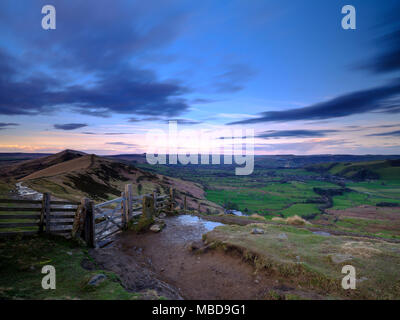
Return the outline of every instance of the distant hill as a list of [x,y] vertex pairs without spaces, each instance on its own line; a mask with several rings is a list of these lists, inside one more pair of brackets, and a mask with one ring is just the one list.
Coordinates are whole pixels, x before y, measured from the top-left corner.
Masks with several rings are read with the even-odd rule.
[[31,160],[24,161],[20,161],[14,164],[0,167],[0,178],[11,178],[18,179],[28,175],[32,173],[60,163],[74,159],[85,155],[85,153],[77,151],[71,150],[65,150],[59,153],[46,156],[42,156]]
[[171,186],[175,191],[177,202],[182,205],[186,194],[188,207],[197,208],[200,201],[202,210],[222,211],[221,207],[206,200],[204,191],[199,184],[145,171],[134,166],[120,161],[72,150],[66,150],[56,154],[38,159],[26,161],[6,167],[0,169],[0,178],[13,179],[17,181],[21,181],[26,185],[39,192],[49,192],[59,198],[78,201],[83,197],[88,197],[98,202],[109,200],[120,196],[125,184],[132,183],[135,195],[156,192],[168,194]]
[[400,180],[400,160],[385,160],[383,161],[355,162],[341,163],[327,163],[314,165],[306,167],[307,170],[320,173],[326,173],[351,179],[356,180],[378,179],[387,180]]

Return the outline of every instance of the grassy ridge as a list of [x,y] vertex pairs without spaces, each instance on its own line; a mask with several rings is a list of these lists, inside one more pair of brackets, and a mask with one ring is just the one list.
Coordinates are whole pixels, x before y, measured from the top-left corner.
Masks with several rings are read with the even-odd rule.
[[[398,244],[387,243],[382,241],[340,236],[323,236],[314,234],[310,231],[289,226],[277,226],[261,224],[255,224],[244,226],[226,226],[218,227],[204,236],[207,241],[214,247],[239,251],[245,259],[253,263],[257,268],[277,277],[291,280],[293,285],[305,287],[331,298],[388,299],[400,299],[400,281],[398,277],[398,271],[400,267],[400,252]],[[341,272],[343,266],[350,264],[356,268],[357,290],[344,290],[341,286],[341,281],[344,276]],[[251,230],[255,227],[265,230],[264,234],[252,234]]]

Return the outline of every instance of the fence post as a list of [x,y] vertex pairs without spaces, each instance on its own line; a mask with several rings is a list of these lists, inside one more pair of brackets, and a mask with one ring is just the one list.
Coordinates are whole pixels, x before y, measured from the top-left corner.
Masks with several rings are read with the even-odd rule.
[[50,222],[51,224],[51,215],[50,211],[51,203],[51,197],[49,193],[43,193],[42,204],[39,232],[43,232],[43,221],[45,218],[46,229],[46,233],[50,233],[51,229]]
[[174,194],[172,186],[170,189],[170,212],[172,215],[174,208]]
[[129,184],[125,185],[125,213],[124,211],[125,217],[125,223],[126,223],[125,227],[127,227],[128,223],[133,211],[133,203],[132,199],[133,193],[132,188],[132,184]]
[[87,198],[81,198],[81,203],[78,207],[76,212],[75,215],[72,232],[71,231],[72,238],[77,238],[81,237],[83,230],[84,225],[88,206],[89,206],[89,201],[91,201]]
[[94,205],[93,201],[89,200],[87,203],[85,219],[84,230],[84,236],[86,244],[90,247],[93,248],[95,247],[95,231],[94,210]]
[[127,226],[127,201],[126,194],[125,192],[121,192],[121,199],[122,197],[121,206],[121,220],[123,229],[125,229]]
[[198,214],[200,214],[201,213],[200,208],[200,203],[198,203]]
[[144,196],[143,199],[142,205],[143,207],[142,216],[146,219],[151,219],[154,215],[154,201],[152,197],[148,196]]
[[46,197],[44,193],[42,196],[42,201],[41,210],[39,226],[39,233],[43,233],[44,229],[45,217],[46,213],[45,206],[46,208],[47,195]]

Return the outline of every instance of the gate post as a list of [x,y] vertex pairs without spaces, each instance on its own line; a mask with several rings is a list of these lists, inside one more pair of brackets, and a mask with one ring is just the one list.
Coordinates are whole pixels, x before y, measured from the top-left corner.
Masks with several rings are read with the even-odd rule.
[[123,213],[125,216],[125,228],[127,227],[128,223],[133,211],[133,198],[132,200],[133,193],[132,188],[132,184],[126,184],[124,194],[125,192],[125,200],[124,204],[125,209]]
[[153,197],[148,196],[144,196],[143,198],[142,207],[143,207],[142,216],[146,219],[152,219],[154,215],[155,211],[154,206],[154,201]]
[[94,202],[90,200],[87,203],[85,219],[84,228],[84,238],[86,243],[88,247],[94,248],[95,246],[95,230],[94,209]]
[[172,214],[174,210],[174,192],[172,186],[169,191],[170,191],[170,195],[169,198],[170,196],[169,202],[170,200],[170,213]]
[[46,227],[45,228],[46,233],[50,233],[51,229],[50,222],[51,224],[51,214],[50,210],[51,206],[51,197],[49,193],[43,193],[42,203],[42,207],[40,221],[39,232],[43,232],[44,218]]

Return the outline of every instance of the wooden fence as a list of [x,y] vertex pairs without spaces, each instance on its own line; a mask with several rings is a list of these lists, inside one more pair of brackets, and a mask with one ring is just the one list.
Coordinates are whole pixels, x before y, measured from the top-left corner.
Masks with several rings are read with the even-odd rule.
[[74,219],[78,204],[73,202],[52,200],[50,194],[44,193],[42,200],[0,199],[0,236],[9,236],[18,234],[27,235],[44,232],[48,233],[67,234],[71,232]]
[[[98,204],[87,198],[83,198],[80,203],[76,203],[65,201],[53,201],[48,193],[43,194],[43,200],[28,200],[0,199],[0,204],[8,205],[0,208],[0,236],[23,235],[30,235],[44,232],[84,239],[89,247],[100,246],[116,233],[127,228],[130,220],[143,214],[150,216],[158,215],[161,211],[170,212],[174,211],[174,193],[172,187],[168,195],[147,194],[140,196],[133,196],[132,185],[128,184],[119,198],[114,199]],[[2,214],[5,212],[13,212],[13,214]]]

